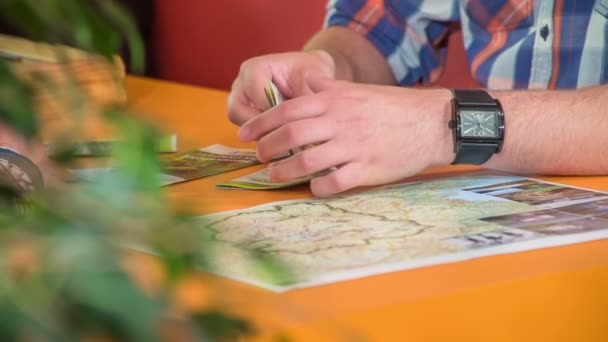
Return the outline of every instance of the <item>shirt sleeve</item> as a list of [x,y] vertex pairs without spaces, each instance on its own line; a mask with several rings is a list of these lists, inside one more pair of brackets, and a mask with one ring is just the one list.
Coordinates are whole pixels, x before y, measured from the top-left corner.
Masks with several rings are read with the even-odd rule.
[[441,73],[446,52],[445,47],[439,44],[449,31],[450,26],[459,19],[458,0],[330,0],[324,27],[337,26],[342,26],[361,34],[375,46],[387,60],[395,78],[400,85],[412,85],[418,83],[427,84],[437,79]]

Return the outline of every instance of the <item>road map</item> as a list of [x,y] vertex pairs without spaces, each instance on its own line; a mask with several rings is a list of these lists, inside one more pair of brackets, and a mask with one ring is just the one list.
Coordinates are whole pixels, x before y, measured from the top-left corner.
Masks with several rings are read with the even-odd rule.
[[[251,208],[202,216],[202,226],[223,246],[216,260],[216,268],[222,275],[276,291],[323,284],[372,275],[485,256],[580,242],[608,237],[608,194],[599,192],[543,182],[526,178],[490,173],[480,173],[416,183],[403,184],[326,199],[309,199],[271,203]],[[251,258],[242,249],[254,249],[266,252],[287,264],[293,276],[289,284],[275,284],[251,263]]]

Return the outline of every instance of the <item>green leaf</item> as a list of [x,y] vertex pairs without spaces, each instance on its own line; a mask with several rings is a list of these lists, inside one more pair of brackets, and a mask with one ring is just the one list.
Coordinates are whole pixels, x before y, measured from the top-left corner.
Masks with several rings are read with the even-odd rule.
[[[117,169],[98,183],[46,189],[20,197],[27,199],[28,210],[26,216],[19,212],[11,198],[18,194],[6,192],[8,202],[0,210],[0,336],[6,339],[65,341],[85,340],[92,337],[112,337],[116,340],[151,341],[160,339],[159,323],[171,309],[171,291],[162,291],[155,297],[148,297],[122,268],[122,254],[115,243],[145,242],[157,252],[167,278],[166,289],[171,289],[172,282],[197,268],[211,269],[214,243],[213,235],[201,228],[201,221],[191,219],[190,215],[176,214],[161,191],[159,180],[161,168],[156,151],[159,141],[158,130],[135,119],[125,110],[117,108],[108,111],[106,118],[116,129],[119,141],[113,148],[112,163]],[[0,14],[33,39],[54,43],[63,42],[110,58],[126,45],[130,53],[133,70],[140,71],[144,68],[144,45],[135,24],[126,10],[114,0],[0,0]],[[34,137],[40,124],[36,121],[33,89],[14,76],[7,62],[0,64],[0,119],[28,138]],[[239,318],[214,311],[184,318],[194,338],[201,336],[216,340],[231,340],[254,332],[251,324]],[[19,271],[12,270],[10,252],[17,237],[37,245],[32,268]],[[85,93],[77,86],[76,77],[65,72],[70,98],[72,120],[80,120],[86,107]],[[287,281],[285,266],[260,251],[253,251],[254,256],[262,270],[283,283]],[[69,163],[73,161],[72,138],[69,134],[57,142],[56,162]],[[34,77],[36,88],[43,87],[52,95],[60,94],[51,79],[41,74]],[[57,57],[61,60],[68,60],[60,49]],[[30,335],[21,335],[25,329]]]
[[0,120],[14,128],[18,132],[28,138],[35,136],[38,130],[38,123],[35,114],[33,102],[33,93],[31,89],[17,78],[12,72],[6,62],[0,62]]
[[132,283],[127,275],[119,271],[110,272],[92,269],[92,270],[73,274],[63,297],[63,305],[69,307],[69,317],[75,320],[81,330],[88,331],[102,331],[114,336],[134,341],[158,341],[158,325],[160,321],[161,303],[153,300],[145,295]]
[[112,119],[120,130],[121,142],[116,144],[114,151],[114,156],[117,170],[133,182],[134,189],[156,194],[160,194],[160,178],[161,168],[156,149],[160,142],[161,136],[156,129],[127,117],[117,110],[113,110],[108,113],[108,117]]
[[42,18],[39,11],[32,7],[29,1],[17,0],[0,0],[0,16],[4,17],[10,23],[28,35],[31,39],[38,40],[45,40],[48,36],[48,32],[43,19]]
[[123,35],[126,40],[130,53],[131,67],[134,72],[143,72],[145,65],[145,47],[140,32],[126,9],[119,4],[113,1],[98,0],[96,3],[104,14],[111,19],[115,26]]
[[276,285],[288,285],[294,283],[294,276],[287,265],[279,259],[269,253],[259,249],[255,249],[249,251],[259,269],[264,276],[268,277],[270,282]]
[[245,320],[229,316],[223,313],[216,311],[213,311],[194,315],[194,320],[204,334],[213,340],[226,341],[234,340],[247,335],[251,335],[254,331],[253,326]]

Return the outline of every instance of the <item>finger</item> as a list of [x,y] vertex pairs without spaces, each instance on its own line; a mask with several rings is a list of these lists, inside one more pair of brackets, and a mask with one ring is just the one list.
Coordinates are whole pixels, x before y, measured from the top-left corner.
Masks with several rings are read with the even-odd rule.
[[258,140],[270,132],[290,122],[319,116],[325,113],[327,107],[322,97],[314,96],[306,96],[293,99],[286,101],[259,115],[246,122],[241,128],[239,134],[241,141],[247,141]]
[[308,87],[312,92],[317,93],[334,89],[348,82],[340,81],[326,77],[321,77],[317,75],[311,75],[306,78],[306,82]]
[[270,161],[272,157],[306,145],[328,141],[333,137],[335,131],[333,125],[330,125],[317,118],[309,118],[288,123],[269,133],[259,140],[257,147],[257,155],[259,160],[263,162]]
[[253,107],[261,111],[267,111],[271,106],[265,94],[264,88],[266,85],[267,81],[272,80],[273,76],[266,60],[263,57],[250,59],[241,65],[241,69],[239,76],[242,85],[243,93],[249,100]]
[[352,155],[348,151],[344,151],[343,146],[332,141],[329,141],[305,150],[289,158],[279,162],[271,164],[269,168],[269,174],[272,180],[278,182],[284,182],[292,179],[317,173],[328,169],[332,167],[345,164],[352,159]]
[[306,76],[301,77],[293,77],[291,81],[292,81],[291,87],[287,87],[287,91],[283,93],[289,98],[293,98],[303,96],[312,95],[314,92],[310,88],[306,80]]
[[333,78],[329,77],[321,71],[315,70],[307,70],[301,72],[300,77],[293,77],[291,80],[293,81],[292,86],[288,88],[286,95],[290,98],[308,95],[311,95],[317,92],[312,89],[310,84],[309,79],[323,79],[332,80]]
[[362,182],[364,171],[358,163],[351,162],[340,167],[336,170],[324,176],[312,179],[311,182],[311,190],[315,196],[322,197],[327,197],[356,187],[362,185]]
[[261,113],[261,111],[254,107],[253,107],[251,102],[240,89],[240,86],[233,86],[233,89],[230,94],[228,98],[228,117],[231,122],[239,126]]
[[270,107],[264,91],[265,82],[272,78],[271,71],[261,57],[248,60],[242,63],[237,77],[232,85],[230,95],[228,99],[228,116],[231,122],[241,126],[244,123]]

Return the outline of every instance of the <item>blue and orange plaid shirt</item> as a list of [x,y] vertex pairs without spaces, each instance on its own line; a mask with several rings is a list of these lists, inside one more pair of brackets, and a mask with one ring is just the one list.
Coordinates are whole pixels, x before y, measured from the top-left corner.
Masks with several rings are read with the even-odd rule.
[[365,36],[387,59],[397,82],[402,85],[433,82],[441,73],[446,53],[445,44],[440,44],[456,23],[460,23],[469,65],[474,76],[479,83],[491,89],[533,88],[538,89],[577,88],[608,83],[608,0],[330,0],[325,26],[344,26]]

